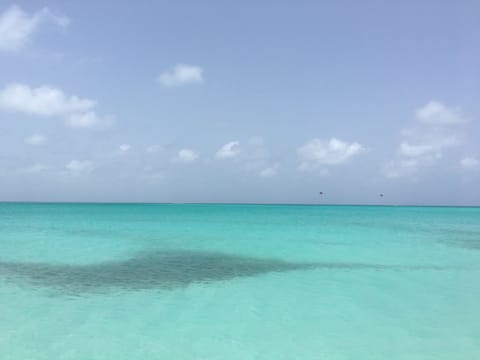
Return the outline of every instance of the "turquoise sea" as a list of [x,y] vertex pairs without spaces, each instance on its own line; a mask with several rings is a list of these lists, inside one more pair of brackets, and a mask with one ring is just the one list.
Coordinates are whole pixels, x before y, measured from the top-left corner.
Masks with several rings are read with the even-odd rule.
[[0,360],[189,359],[369,359],[446,359],[467,360],[480,359],[480,208],[437,207],[247,205],[93,204],[58,204],[4,203],[0,206]]

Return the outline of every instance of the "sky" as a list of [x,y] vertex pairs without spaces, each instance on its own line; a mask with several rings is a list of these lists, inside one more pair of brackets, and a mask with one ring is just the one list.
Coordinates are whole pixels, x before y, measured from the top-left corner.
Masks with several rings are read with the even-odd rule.
[[457,205],[480,205],[480,3],[476,1],[304,1],[103,1],[35,1],[13,2],[0,0],[0,201],[175,202],[291,203]]

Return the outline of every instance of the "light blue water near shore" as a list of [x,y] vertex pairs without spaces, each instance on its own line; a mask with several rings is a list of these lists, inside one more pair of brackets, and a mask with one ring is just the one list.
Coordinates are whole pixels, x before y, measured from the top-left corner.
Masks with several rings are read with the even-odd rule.
[[480,359],[480,208],[323,206],[225,205],[27,204],[0,204],[0,359],[9,359],[290,359]]

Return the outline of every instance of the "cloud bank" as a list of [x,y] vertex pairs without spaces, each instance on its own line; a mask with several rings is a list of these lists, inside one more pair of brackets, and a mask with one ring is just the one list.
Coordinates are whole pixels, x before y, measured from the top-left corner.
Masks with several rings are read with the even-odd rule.
[[384,176],[388,178],[393,178],[406,177],[415,175],[425,168],[433,165],[443,158],[445,153],[450,149],[462,145],[463,141],[463,136],[460,126],[467,122],[467,118],[459,108],[455,108],[449,107],[437,101],[431,101],[419,109],[415,113],[415,119],[418,125],[402,132],[403,139],[400,143],[397,153],[397,157],[386,164],[383,169]]
[[46,7],[32,14],[27,13],[17,6],[13,5],[0,14],[0,51],[5,52],[15,52],[20,50],[26,46],[30,41],[35,32],[37,32],[41,25],[44,24],[51,23],[58,27],[63,28],[67,27],[71,20],[66,16],[55,14]]

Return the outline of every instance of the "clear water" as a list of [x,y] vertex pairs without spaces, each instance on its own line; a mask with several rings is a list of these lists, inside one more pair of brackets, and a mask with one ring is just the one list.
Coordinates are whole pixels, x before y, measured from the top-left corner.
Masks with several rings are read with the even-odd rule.
[[358,359],[480,359],[480,208],[232,205],[35,204],[0,204],[0,359],[6,359]]

